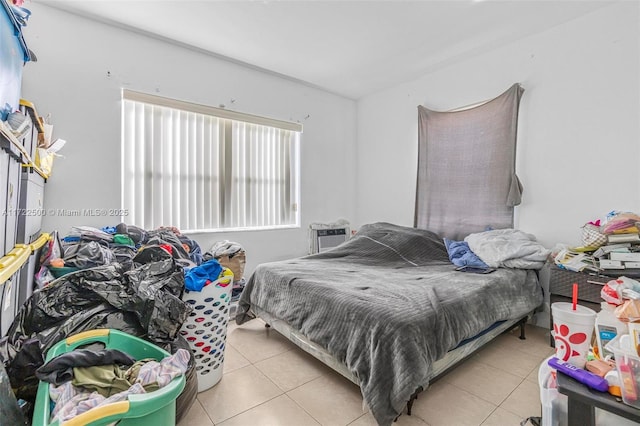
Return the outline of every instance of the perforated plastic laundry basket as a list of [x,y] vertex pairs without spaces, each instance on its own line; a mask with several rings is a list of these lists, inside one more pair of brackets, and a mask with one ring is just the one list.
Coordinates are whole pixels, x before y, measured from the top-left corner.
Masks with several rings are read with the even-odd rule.
[[180,333],[186,338],[194,355],[198,380],[198,393],[206,390],[217,384],[222,377],[223,372],[224,352],[226,341],[227,326],[229,319],[229,307],[232,289],[233,275],[230,269],[224,267],[218,279],[209,283],[200,292],[184,290],[183,300],[192,305],[193,310],[182,326]]

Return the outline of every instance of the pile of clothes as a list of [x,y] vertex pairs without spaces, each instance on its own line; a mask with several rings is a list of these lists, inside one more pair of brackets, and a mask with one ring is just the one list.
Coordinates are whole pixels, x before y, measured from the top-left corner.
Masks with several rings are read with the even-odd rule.
[[544,265],[551,252],[539,243],[534,235],[518,230],[509,228],[505,229],[488,230],[483,232],[469,234],[463,241],[455,241],[445,238],[444,242],[451,262],[458,267],[468,267],[475,268],[481,271],[490,271],[497,268],[541,269]]
[[[160,248],[167,252],[180,267],[189,268],[202,264],[203,260],[201,249],[197,242],[180,233],[175,227],[162,227],[155,230],[147,231],[137,227],[122,223],[114,227],[105,227],[101,229],[84,226],[74,226],[68,235],[60,239],[55,231],[49,243],[41,256],[40,268],[35,277],[36,283],[40,288],[64,274],[98,266],[106,265],[116,262],[128,269],[134,268],[133,259],[148,248]],[[148,252],[144,259],[148,261],[154,261],[153,252]]]
[[151,358],[136,361],[126,353],[117,349],[102,349],[97,351],[89,349],[77,349],[57,356],[36,370],[36,376],[41,380],[50,384],[49,389],[50,399],[55,405],[51,412],[51,423],[57,422],[62,423],[94,408],[125,400],[132,394],[145,394],[167,386],[174,378],[184,374],[187,370],[190,358],[190,352],[181,348],[174,354],[159,361]]
[[144,339],[174,354],[181,349],[188,351],[190,359],[186,375],[186,387],[176,401],[176,422],[186,413],[197,396],[197,378],[195,372],[195,362],[188,343],[178,332],[193,308],[182,300],[185,284],[185,276],[190,273],[206,281],[209,277],[198,268],[203,268],[214,274],[222,269],[216,260],[203,261],[203,255],[197,242],[181,234],[177,229],[164,227],[150,231],[122,223],[114,227],[96,228],[80,226],[75,227],[62,239],[54,232],[51,240],[42,251],[39,269],[35,277],[38,288],[20,309],[5,337],[0,340],[0,360],[4,365],[17,398],[33,404],[38,386],[37,369],[44,364],[44,354],[56,343],[72,335],[88,330],[103,328],[116,329]]

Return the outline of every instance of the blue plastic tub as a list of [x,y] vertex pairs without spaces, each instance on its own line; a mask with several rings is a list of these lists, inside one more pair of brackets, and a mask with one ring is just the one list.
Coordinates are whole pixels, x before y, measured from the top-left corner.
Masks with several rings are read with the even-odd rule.
[[22,34],[22,29],[6,0],[0,0],[0,119],[4,121],[10,112],[19,110],[19,104],[21,89],[23,65],[30,60],[30,55]]

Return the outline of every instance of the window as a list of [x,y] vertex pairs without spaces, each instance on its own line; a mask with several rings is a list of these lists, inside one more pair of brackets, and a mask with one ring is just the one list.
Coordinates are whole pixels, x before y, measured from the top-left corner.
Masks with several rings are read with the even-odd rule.
[[129,214],[126,221],[146,229],[154,229],[160,226],[177,226],[182,232],[249,229],[262,229],[299,226],[299,144],[302,125],[124,90],[122,106],[122,204]]

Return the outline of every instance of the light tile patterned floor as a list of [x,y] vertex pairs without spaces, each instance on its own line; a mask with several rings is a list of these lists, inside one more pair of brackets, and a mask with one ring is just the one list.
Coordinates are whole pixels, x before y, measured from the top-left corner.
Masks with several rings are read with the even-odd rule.
[[[231,325],[228,333],[223,378],[216,386],[200,394],[188,413],[177,426],[272,426],[287,425],[376,426],[376,421],[363,405],[359,388],[292,344],[275,331],[265,328],[263,321],[255,320],[241,326]],[[553,352],[549,345],[549,330],[527,325],[527,340],[519,340],[517,330],[500,336],[424,391],[415,402],[411,416],[402,415],[394,425],[403,426],[447,425],[518,426],[520,421],[530,416],[540,416],[541,412],[537,373],[540,363]]]

